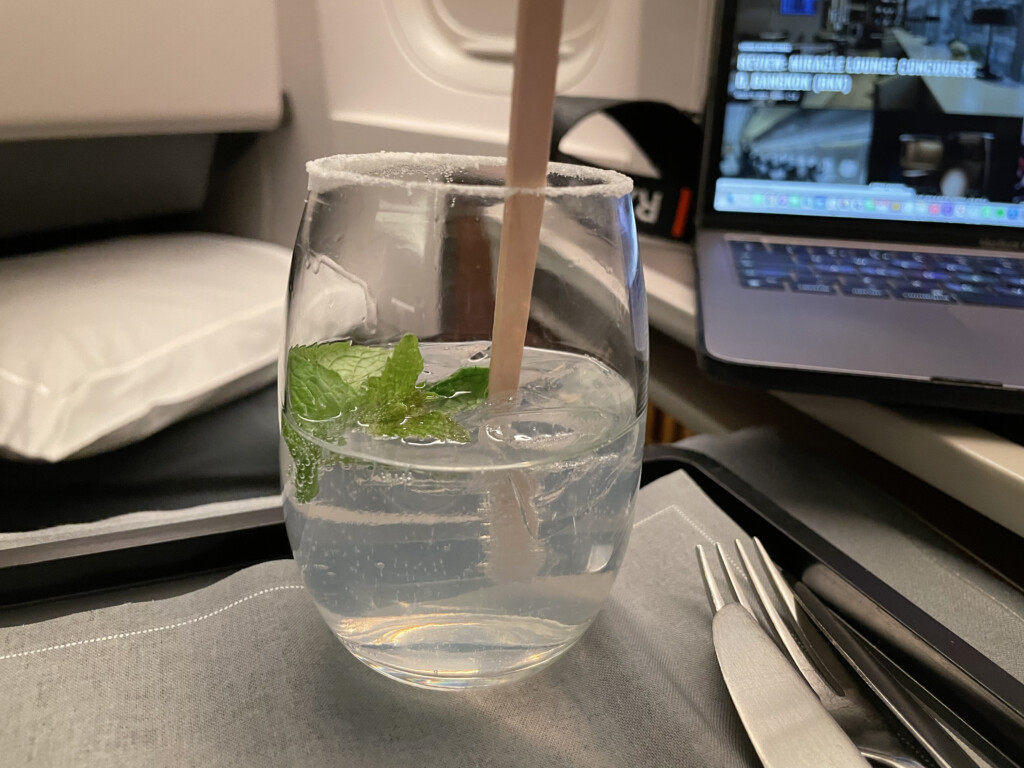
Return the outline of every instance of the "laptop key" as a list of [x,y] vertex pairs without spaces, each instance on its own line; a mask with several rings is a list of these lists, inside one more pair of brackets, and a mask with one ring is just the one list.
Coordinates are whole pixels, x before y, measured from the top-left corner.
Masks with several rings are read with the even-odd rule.
[[754,250],[745,251],[733,250],[733,256],[734,260],[746,259],[776,261],[788,261],[793,258],[788,254],[778,252],[767,249]]
[[818,273],[837,275],[857,275],[858,272],[855,266],[843,264],[817,264],[812,267]]
[[800,280],[800,282],[828,284],[834,284],[839,282],[847,276],[841,275],[833,274],[814,271],[812,279],[806,280]]
[[757,241],[729,240],[728,244],[731,251],[734,255],[739,255],[751,253],[763,253],[767,251],[763,244]]
[[863,254],[852,257],[848,261],[844,259],[844,263],[850,263],[857,267],[884,267],[885,263],[876,258]]
[[989,287],[970,283],[963,283],[949,282],[944,284],[944,288],[957,297],[958,300],[967,303],[984,303],[983,297],[995,295]]
[[999,283],[1000,279],[996,276],[984,274],[965,274],[958,277],[959,281],[981,285],[994,285]]
[[886,266],[880,267],[864,266],[866,267],[860,267],[859,271],[861,275],[874,277],[898,279],[903,277],[903,272]]
[[842,284],[841,289],[844,294],[849,296],[879,298],[889,298],[890,295],[888,290],[879,286],[868,284]]
[[756,257],[748,255],[734,258],[734,263],[738,269],[745,269],[765,267],[767,268],[776,267],[792,267],[792,260],[772,254],[766,254]]
[[[929,272],[928,270],[909,268],[902,270],[902,279],[908,281],[925,281],[938,282],[942,280],[948,279],[948,275],[943,275],[936,277],[926,277]],[[930,274],[937,274],[934,271]]]
[[980,285],[990,285],[999,283],[999,279],[993,275],[952,273],[935,270],[936,271],[925,271],[922,278],[928,280],[958,282]]
[[786,290],[786,281],[780,278],[774,277],[766,277],[764,278],[741,278],[740,282],[743,287],[752,289],[769,290]]
[[853,275],[855,276],[842,276],[841,281],[846,285],[871,285],[883,288],[888,288],[889,282],[884,278],[869,276]]
[[1024,297],[1024,287],[1007,287],[998,285],[991,288],[996,294],[1011,297]]
[[896,298],[909,300],[935,302],[936,303],[955,303],[956,300],[953,294],[944,288],[936,287],[908,287],[902,284],[893,288],[893,294]]
[[998,277],[1017,277],[1020,275],[1020,271],[1014,268],[1009,268],[996,265],[981,264],[979,267],[978,272],[982,274],[987,274],[994,275]]
[[876,258],[880,261],[890,264],[895,261],[900,260],[907,260],[907,253],[902,251],[893,251],[883,250],[881,251],[873,252]]
[[790,277],[790,270],[782,268],[762,268],[744,269],[739,271],[740,279],[776,278],[787,279]]
[[828,265],[836,265],[840,263],[839,258],[832,254],[812,253],[805,257],[798,257],[798,263],[806,263],[811,266]]
[[837,258],[821,253],[805,253],[801,254],[796,254],[792,257],[796,263],[802,266],[807,266],[811,267],[823,264],[831,264],[840,263]]
[[797,292],[825,294],[831,294],[835,293],[835,283],[817,282],[803,282],[797,281],[793,283],[793,290]]
[[955,292],[966,292],[979,294],[984,293],[992,293],[991,286],[984,284],[980,284],[974,281],[960,280],[961,275],[953,279],[948,280],[944,283],[944,287]]
[[964,266],[973,269],[975,264],[986,259],[982,257],[969,256],[965,254],[943,254],[934,254],[934,258],[940,263],[944,265],[955,264],[959,266]]
[[1024,308],[1024,295],[1002,294],[993,291],[979,294],[971,293],[960,294],[959,297],[962,303],[973,305],[995,306],[1015,308]]
[[972,265],[955,262],[940,262],[940,267],[945,270],[952,273],[970,274],[981,270],[980,269]]
[[796,257],[807,256],[810,252],[809,247],[807,246],[791,244],[773,244],[775,250]]

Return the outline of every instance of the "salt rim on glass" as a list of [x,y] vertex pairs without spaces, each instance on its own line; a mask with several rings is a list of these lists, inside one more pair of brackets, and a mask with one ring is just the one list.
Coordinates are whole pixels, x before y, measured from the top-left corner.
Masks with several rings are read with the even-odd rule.
[[[403,188],[412,191],[421,190],[446,191],[500,198],[523,194],[540,195],[548,198],[601,196],[618,198],[631,193],[633,186],[632,178],[616,171],[594,167],[552,162],[547,164],[547,175],[582,182],[580,185],[554,186],[550,184],[542,188],[503,186],[504,174],[496,172],[505,168],[507,158],[501,157],[422,153],[379,152],[375,153],[327,156],[306,163],[309,191],[322,192],[349,185]],[[456,172],[482,169],[496,171],[495,184],[464,184],[453,180]],[[436,176],[439,180],[429,180],[423,176]]]

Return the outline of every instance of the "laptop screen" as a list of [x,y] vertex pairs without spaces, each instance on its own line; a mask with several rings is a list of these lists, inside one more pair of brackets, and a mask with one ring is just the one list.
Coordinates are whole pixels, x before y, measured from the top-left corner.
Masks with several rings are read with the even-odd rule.
[[965,0],[736,0],[731,59],[712,202],[715,211],[1024,228],[1024,11],[1020,0],[1014,4]]

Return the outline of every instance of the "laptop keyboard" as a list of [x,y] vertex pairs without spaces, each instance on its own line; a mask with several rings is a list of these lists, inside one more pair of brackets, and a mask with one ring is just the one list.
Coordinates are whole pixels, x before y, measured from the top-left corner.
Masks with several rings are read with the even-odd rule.
[[749,240],[730,240],[729,245],[741,285],[749,289],[860,297],[868,299],[897,299],[927,302],[1024,308],[1024,259],[1020,259],[896,250],[886,250],[778,243]]

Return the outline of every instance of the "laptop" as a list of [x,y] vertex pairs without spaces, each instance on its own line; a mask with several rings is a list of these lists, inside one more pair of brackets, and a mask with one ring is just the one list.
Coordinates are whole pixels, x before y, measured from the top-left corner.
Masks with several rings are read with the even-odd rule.
[[861,5],[828,0],[722,0],[716,36],[719,51],[709,94],[698,216],[699,358],[707,374],[724,381],[784,390],[818,392],[876,400],[1024,413],[1024,50],[1016,11],[957,0],[879,0]]

